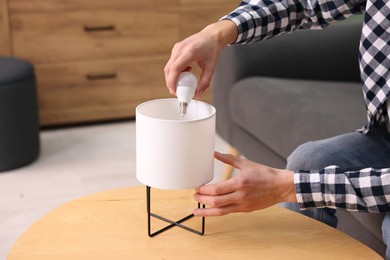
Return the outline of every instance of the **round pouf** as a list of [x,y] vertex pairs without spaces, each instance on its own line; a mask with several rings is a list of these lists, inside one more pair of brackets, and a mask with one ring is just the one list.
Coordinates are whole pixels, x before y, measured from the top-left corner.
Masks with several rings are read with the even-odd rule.
[[0,172],[11,170],[28,164],[36,160],[39,154],[40,147],[39,134],[39,126],[36,88],[34,72],[33,68],[31,64],[23,60],[11,57],[0,57]]

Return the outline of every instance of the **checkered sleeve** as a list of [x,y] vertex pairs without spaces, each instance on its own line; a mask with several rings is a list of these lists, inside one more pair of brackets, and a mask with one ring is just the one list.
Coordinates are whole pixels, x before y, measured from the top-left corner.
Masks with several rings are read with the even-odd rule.
[[273,37],[286,32],[291,32],[298,28],[311,29],[319,29],[327,27],[333,21],[345,19],[355,13],[362,13],[365,9],[365,0],[248,0],[242,2],[235,10],[221,19],[227,19],[233,21],[237,26],[239,34],[235,44],[242,44]]
[[390,168],[382,169],[378,169],[368,168],[357,171],[349,171],[345,172],[340,168],[336,166],[330,166],[318,172],[310,171],[299,171],[294,173],[294,180],[297,200],[301,209],[305,209],[314,207],[319,208],[325,207],[332,208],[341,208],[350,211],[355,211],[376,213],[383,212],[390,212]]

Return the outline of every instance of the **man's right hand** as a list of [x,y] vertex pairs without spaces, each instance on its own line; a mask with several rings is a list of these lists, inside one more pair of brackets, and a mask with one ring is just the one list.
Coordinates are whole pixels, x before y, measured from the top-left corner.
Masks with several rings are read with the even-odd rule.
[[191,70],[191,65],[194,61],[199,67],[201,72],[195,96],[199,98],[208,87],[215,69],[221,49],[230,43],[234,42],[238,33],[236,25],[231,21],[227,20],[223,20],[208,26],[201,31],[187,38],[180,42],[176,43],[172,50],[171,56],[164,69],[166,84],[172,96],[176,94],[176,83],[181,72]]

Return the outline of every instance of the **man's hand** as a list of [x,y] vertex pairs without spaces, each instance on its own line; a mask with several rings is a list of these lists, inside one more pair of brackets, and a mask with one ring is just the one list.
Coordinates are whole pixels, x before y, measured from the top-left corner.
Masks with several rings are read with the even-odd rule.
[[219,183],[202,186],[196,189],[196,193],[193,198],[199,202],[208,206],[207,208],[195,209],[194,215],[199,216],[219,216],[237,212],[250,212],[256,210],[263,209],[275,204],[282,202],[296,202],[295,190],[294,186],[293,173],[289,171],[271,168],[254,162],[230,155],[225,155],[215,152],[215,158],[240,170],[241,173],[230,179]]
[[166,84],[171,94],[176,94],[176,83],[181,72],[191,70],[191,65],[194,61],[201,70],[198,86],[195,94],[198,99],[209,86],[212,76],[214,72],[219,55],[222,48],[236,39],[237,35],[237,27],[233,22],[225,20],[209,25],[200,32],[189,37],[180,42],[176,43],[171,52],[171,56],[164,69]]

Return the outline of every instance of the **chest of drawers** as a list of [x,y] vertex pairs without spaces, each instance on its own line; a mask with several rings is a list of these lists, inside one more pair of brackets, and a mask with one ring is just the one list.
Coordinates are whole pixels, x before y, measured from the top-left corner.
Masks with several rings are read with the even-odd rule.
[[[40,122],[42,126],[65,124],[134,117],[136,105],[148,100],[170,96],[165,86],[163,70],[174,44],[181,39],[200,30],[206,25],[218,19],[237,5],[239,1],[217,0],[212,1],[176,0],[159,1],[113,0],[109,1],[97,0],[0,0],[0,54],[12,55],[26,59],[33,63],[36,72],[38,89]],[[208,94],[203,98],[210,103],[212,97]]]

